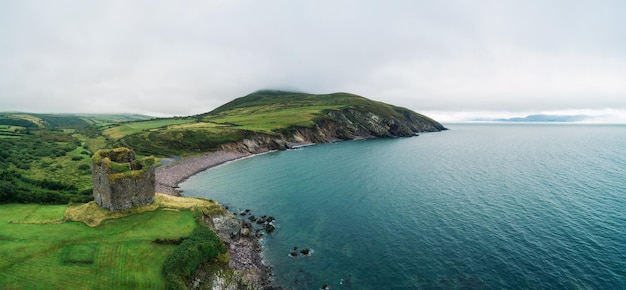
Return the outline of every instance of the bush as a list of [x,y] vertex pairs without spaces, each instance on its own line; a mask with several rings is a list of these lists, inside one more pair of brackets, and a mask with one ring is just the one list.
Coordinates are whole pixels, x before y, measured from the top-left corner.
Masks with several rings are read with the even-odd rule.
[[182,241],[172,254],[167,257],[162,269],[162,273],[166,281],[166,289],[186,289],[185,282],[195,271],[200,264],[204,261],[215,258],[220,254],[226,253],[226,247],[215,233],[203,225],[198,225],[193,231],[190,236]]
[[71,160],[75,161],[79,161],[83,159],[83,157],[81,156],[72,156]]
[[92,168],[88,165],[86,164],[82,164],[77,168],[80,170],[89,170]]
[[79,191],[80,196],[81,195],[88,196],[92,196],[93,194],[93,189],[91,186],[90,188],[84,189]]
[[[83,191],[79,192],[74,185],[70,185],[45,179],[43,180],[33,180],[25,177],[13,170],[0,170],[0,203],[28,203],[51,204],[66,204],[70,202],[82,203],[92,201],[94,197],[90,194],[82,194]],[[87,190],[91,193],[91,188]]]

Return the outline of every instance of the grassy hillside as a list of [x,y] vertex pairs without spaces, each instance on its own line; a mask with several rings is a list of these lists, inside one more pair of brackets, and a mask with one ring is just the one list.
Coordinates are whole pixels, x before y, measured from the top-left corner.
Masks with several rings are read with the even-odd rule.
[[272,134],[285,128],[294,126],[311,127],[321,118],[326,118],[324,112],[331,110],[338,110],[349,108],[364,112],[371,112],[386,118],[399,115],[398,110],[407,110],[380,102],[373,101],[363,97],[346,93],[323,94],[319,95],[279,91],[259,91],[243,97],[236,99],[208,113],[201,115],[203,120],[218,123],[236,125],[243,129]]
[[133,122],[126,122],[103,130],[103,134],[109,138],[115,140],[121,139],[121,138],[144,131],[162,127],[170,126],[171,125],[186,124],[194,122],[194,119],[188,118],[176,118],[174,119],[165,119],[145,120]]
[[[214,116],[236,116],[242,113],[253,113],[271,111],[279,111],[297,108],[301,109],[310,108],[312,113],[319,113],[325,110],[334,109],[339,109],[348,107],[356,109],[360,111],[369,111],[385,117],[391,116],[395,114],[394,110],[395,106],[379,102],[373,101],[363,97],[347,93],[319,94],[312,94],[280,91],[262,90],[234,100],[204,115],[206,117],[211,118]],[[303,116],[296,119],[307,119],[311,116]],[[276,127],[273,129],[280,129]]]
[[[120,143],[145,154],[165,155],[170,154],[183,155],[214,150],[222,143],[236,141],[255,134],[278,135],[288,128],[297,127],[311,128],[321,120],[329,118],[327,112],[350,109],[361,112],[369,112],[385,118],[399,117],[410,110],[371,100],[360,96],[346,93],[322,94],[318,95],[292,92],[266,90],[256,92],[234,100],[207,113],[181,120],[165,119],[157,126],[141,131],[115,127],[104,131],[110,137],[118,137],[123,136]],[[138,126],[140,123],[130,123],[125,126]]]

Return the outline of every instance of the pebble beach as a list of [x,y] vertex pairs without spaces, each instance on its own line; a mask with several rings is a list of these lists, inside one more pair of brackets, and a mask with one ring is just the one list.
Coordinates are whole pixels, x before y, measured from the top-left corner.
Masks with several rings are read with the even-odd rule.
[[248,153],[216,151],[205,155],[186,158],[175,161],[168,164],[160,166],[156,168],[156,178],[155,191],[169,195],[180,196],[177,185],[195,174],[212,167],[231,161],[252,155]]

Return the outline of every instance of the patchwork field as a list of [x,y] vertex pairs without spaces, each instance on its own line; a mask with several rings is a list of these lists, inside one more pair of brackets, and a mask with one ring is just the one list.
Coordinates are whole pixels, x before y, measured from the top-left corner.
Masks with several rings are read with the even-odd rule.
[[228,115],[221,115],[213,117],[207,117],[206,119],[216,123],[235,124],[240,129],[248,130],[270,134],[276,134],[275,130],[294,126],[303,127],[311,127],[315,125],[314,120],[321,111],[341,108],[338,106],[319,106],[297,107],[290,107],[286,108],[266,106],[267,107],[257,107],[237,108],[230,111]]
[[64,221],[67,206],[63,205],[8,204],[0,206],[0,289],[66,289],[70,288],[99,289],[161,288],[165,286],[161,271],[162,264],[176,246],[154,244],[155,239],[174,239],[188,236],[196,226],[193,215],[189,210],[178,211],[161,209],[134,214],[126,217],[104,220],[99,226],[90,227],[81,222]]
[[186,124],[195,122],[195,120],[190,118],[184,119],[159,119],[155,120],[143,121],[124,123],[118,126],[117,126],[103,130],[103,134],[107,136],[112,139],[120,139],[126,136],[138,133],[147,130],[175,125]]

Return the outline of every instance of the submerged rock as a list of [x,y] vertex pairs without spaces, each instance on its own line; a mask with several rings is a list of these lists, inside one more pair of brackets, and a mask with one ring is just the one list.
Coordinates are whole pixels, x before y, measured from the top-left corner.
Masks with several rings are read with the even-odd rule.
[[275,226],[274,226],[270,224],[266,224],[265,226],[265,230],[269,233],[273,232],[275,230]]

